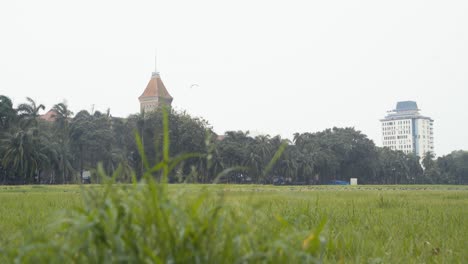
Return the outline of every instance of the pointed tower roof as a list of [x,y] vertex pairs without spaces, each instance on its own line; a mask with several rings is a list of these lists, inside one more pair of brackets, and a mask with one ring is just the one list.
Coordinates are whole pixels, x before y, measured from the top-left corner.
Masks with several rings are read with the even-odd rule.
[[173,100],[173,98],[169,93],[166,88],[160,77],[159,73],[158,72],[154,72],[151,79],[148,84],[142,95],[138,98],[141,99],[147,97],[160,97]]

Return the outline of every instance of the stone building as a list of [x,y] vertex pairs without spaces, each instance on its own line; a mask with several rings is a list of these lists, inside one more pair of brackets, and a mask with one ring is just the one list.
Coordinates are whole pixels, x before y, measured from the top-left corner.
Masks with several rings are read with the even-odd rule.
[[138,98],[140,103],[140,109],[142,113],[146,113],[150,112],[155,111],[159,108],[164,105],[170,107],[173,100],[173,97],[170,95],[161,79],[159,72],[156,71],[152,73],[152,76],[147,86],[142,95]]

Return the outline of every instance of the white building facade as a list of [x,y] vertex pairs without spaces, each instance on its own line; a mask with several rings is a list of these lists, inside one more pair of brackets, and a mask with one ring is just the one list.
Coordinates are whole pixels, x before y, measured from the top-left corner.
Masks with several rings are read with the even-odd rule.
[[395,110],[389,111],[389,114],[385,118],[380,120],[382,124],[382,138],[383,146],[395,150],[400,150],[408,154],[413,153],[422,158],[428,152],[434,153],[434,146],[433,121],[430,117],[423,116],[419,113],[420,109],[419,110],[415,101],[405,101],[403,102],[398,102]]

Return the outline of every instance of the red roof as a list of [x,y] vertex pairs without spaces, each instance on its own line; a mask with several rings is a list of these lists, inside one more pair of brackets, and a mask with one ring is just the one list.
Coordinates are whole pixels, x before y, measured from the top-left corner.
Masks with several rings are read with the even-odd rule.
[[53,109],[49,110],[46,114],[42,115],[39,116],[39,118],[49,122],[54,122],[56,120],[57,116],[57,112]]
[[160,74],[154,74],[143,93],[139,98],[140,99],[146,97],[160,97],[169,99],[173,99],[173,98],[169,93],[165,87],[159,75]]

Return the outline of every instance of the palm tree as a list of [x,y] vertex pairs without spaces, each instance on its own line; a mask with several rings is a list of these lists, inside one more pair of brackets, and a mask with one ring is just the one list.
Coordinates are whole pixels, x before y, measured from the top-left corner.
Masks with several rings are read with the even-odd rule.
[[80,111],[73,119],[70,126],[70,136],[71,148],[75,154],[78,167],[81,175],[82,175],[85,167],[96,167],[98,162],[102,162],[105,169],[109,173],[117,167],[117,163],[119,159],[113,148],[114,136],[111,127],[110,116],[101,114],[97,110],[94,115],[90,115],[87,111]]
[[275,166],[275,170],[277,174],[285,178],[283,179],[287,182],[296,182],[299,180],[297,179],[298,173],[298,156],[301,154],[297,151],[297,147],[294,145],[288,145],[283,154]]
[[73,115],[73,112],[71,112],[66,104],[67,103],[60,103],[55,105],[54,105],[53,109],[56,113],[56,118],[55,122],[57,126],[61,131],[62,135],[67,135],[68,133],[69,118]]
[[51,183],[57,183],[56,175],[61,177],[60,182],[65,185],[70,179],[70,175],[72,175],[75,171],[71,163],[72,157],[69,144],[63,144],[59,141],[50,141],[47,155],[49,158],[48,171],[52,174],[48,181]]
[[19,116],[22,121],[23,127],[29,127],[30,125],[37,126],[37,119],[39,116],[39,111],[45,109],[45,106],[41,104],[37,105],[35,101],[27,96],[26,100],[27,99],[28,103],[25,103],[21,104],[17,107],[17,111]]
[[48,149],[48,145],[43,138],[40,138],[39,131],[35,128],[24,130],[20,128],[5,133],[0,143],[0,148],[3,149],[3,153],[2,166],[11,171],[23,179],[24,182],[31,182],[34,180],[34,176],[39,174],[40,170],[49,162],[47,155]]
[[6,97],[7,96],[0,95],[0,128],[2,128],[2,130],[7,129],[9,128],[16,118],[16,112],[14,108],[13,109],[13,104],[10,98]]
[[270,159],[271,157],[272,147],[270,141],[270,136],[268,135],[260,135],[255,137],[256,145],[256,152],[266,161]]
[[[67,183],[70,177],[69,176],[73,174],[74,170],[71,164],[72,157],[70,147],[70,133],[69,129],[70,117],[74,114],[68,108],[67,103],[58,103],[52,108],[56,114],[54,123],[56,127],[56,139],[52,147],[55,150],[56,158],[54,161],[54,171],[52,172],[55,176],[56,171],[61,177],[61,183]],[[55,179],[51,179],[51,181],[55,181]]]

